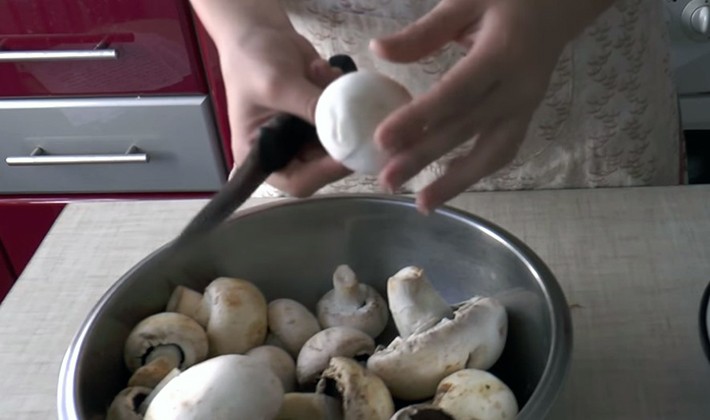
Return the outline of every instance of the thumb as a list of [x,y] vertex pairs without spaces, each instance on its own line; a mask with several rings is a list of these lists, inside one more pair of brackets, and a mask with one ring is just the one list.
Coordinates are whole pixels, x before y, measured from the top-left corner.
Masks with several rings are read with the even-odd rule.
[[314,124],[314,119],[316,104],[323,90],[304,77],[303,76],[284,78],[278,82],[269,96],[269,100],[267,106],[280,111],[295,115],[304,120]]
[[403,63],[415,61],[433,53],[451,41],[456,40],[465,29],[477,20],[477,1],[453,1],[442,1],[424,16],[393,35],[372,40],[370,46],[374,53],[381,57],[390,61]]

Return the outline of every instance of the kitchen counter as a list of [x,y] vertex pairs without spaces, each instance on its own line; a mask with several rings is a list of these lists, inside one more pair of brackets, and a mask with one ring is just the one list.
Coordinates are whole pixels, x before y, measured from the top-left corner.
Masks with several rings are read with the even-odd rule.
[[[710,185],[648,188],[520,192],[473,193],[460,196],[450,204],[479,215],[499,225],[523,240],[547,263],[557,277],[570,304],[574,327],[574,350],[571,368],[563,389],[552,410],[550,419],[707,419],[710,412],[710,363],[705,359],[699,339],[698,312],[701,295],[710,278]],[[176,236],[189,219],[205,204],[205,200],[87,202],[68,204],[0,309],[0,419],[55,419],[57,380],[62,357],[80,323],[111,284],[146,255]],[[260,204],[271,200],[253,199],[247,205]]]

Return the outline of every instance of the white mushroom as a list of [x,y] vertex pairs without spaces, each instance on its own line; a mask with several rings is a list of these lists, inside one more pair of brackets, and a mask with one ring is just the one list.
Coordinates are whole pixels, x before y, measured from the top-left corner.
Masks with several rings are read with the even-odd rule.
[[263,345],[249,350],[246,355],[266,363],[280,379],[285,392],[289,393],[294,391],[296,386],[296,371],[295,362],[291,356],[284,350],[278,347],[269,345]]
[[486,371],[474,369],[465,369],[456,372],[443,379],[438,386],[433,404],[441,408],[452,415],[456,419],[499,420],[514,420],[518,413],[518,407],[516,399],[510,388],[494,375]]
[[162,420],[166,419],[183,420],[226,420],[237,419],[270,420],[276,416],[282,403],[284,393],[280,380],[265,364],[248,356],[229,354],[215,357],[189,368],[173,379],[157,394],[149,406],[144,420]]
[[338,326],[349,326],[360,330],[375,338],[383,331],[386,326],[389,314],[386,301],[382,297],[373,287],[359,282],[356,275],[348,265],[339,265],[333,275],[333,289],[326,293],[318,302],[316,308],[318,320],[323,328]]
[[[407,406],[402,408],[395,413],[390,420],[459,420],[447,413],[442,409],[431,404],[424,403]],[[469,418],[468,416],[463,418]]]
[[[269,345],[273,346],[278,347],[288,352],[288,348],[287,347],[273,332],[268,332],[265,340],[264,345]],[[292,357],[297,357],[297,353]]]
[[267,306],[266,299],[258,288],[250,282],[242,279],[222,277],[214,280],[206,288],[204,298],[210,307],[210,315],[208,323],[207,332],[210,344],[210,356],[229,354],[242,354],[264,342],[267,330]]
[[164,312],[152,315],[139,322],[130,333],[125,343],[124,350],[124,358],[126,366],[133,374],[129,380],[129,386],[142,386],[153,388],[174,368],[184,369],[202,361],[206,358],[208,351],[208,343],[207,336],[204,330],[197,322],[185,315],[177,313]]
[[152,389],[145,387],[136,386],[126,388],[117,394],[107,411],[106,420],[142,420],[143,416],[139,411],[139,406],[150,393]]
[[316,393],[308,393],[292,392],[284,395],[283,403],[275,420],[341,420],[343,416],[340,401],[333,397],[324,394]]
[[[383,379],[394,396],[406,400],[416,400],[430,397],[434,394],[437,384],[445,377],[452,373],[465,368],[488,369],[496,362],[502,352],[507,336],[507,314],[502,304],[493,298],[476,296],[456,306],[453,319],[440,318],[438,322],[427,329],[423,326],[432,325],[432,316],[424,311],[421,316],[427,321],[419,324],[415,318],[410,315],[418,310],[411,305],[404,305],[403,308],[410,308],[408,325],[416,325],[412,334],[405,338],[397,337],[386,348],[376,351],[367,361],[367,367]],[[412,301],[415,306],[422,289],[416,285],[416,281],[426,281],[423,275],[406,277],[405,281],[415,283],[406,287],[398,287],[388,284],[388,291],[394,293],[388,297],[395,302]],[[398,276],[393,276],[388,282],[398,282],[402,278]],[[393,318],[397,319],[398,306],[394,305]],[[423,300],[420,309],[425,308],[427,300]],[[416,269],[408,272],[416,274]]]
[[421,268],[411,266],[401,269],[387,281],[387,292],[389,307],[400,337],[406,338],[413,334],[430,328],[445,318],[451,318],[453,314],[452,308],[439,294],[433,287]]
[[265,298],[259,289],[251,282],[241,279],[225,277],[219,277],[211,282],[206,288],[203,295],[179,285],[173,292],[166,307],[168,311],[178,312],[194,318],[197,322],[206,327],[209,343],[209,357],[225,354],[243,354],[252,348],[263,344],[267,334],[267,306]]
[[197,321],[203,328],[207,328],[210,312],[207,302],[203,299],[203,295],[198,292],[183,286],[178,285],[173,291],[166,306],[166,312],[176,312],[181,313],[190,317]]
[[300,385],[306,386],[314,384],[322,372],[326,369],[332,357],[341,356],[352,358],[368,356],[374,352],[375,344],[374,339],[362,331],[349,327],[331,327],[317,333],[306,342],[298,356],[296,366],[297,379]]
[[317,102],[315,114],[315,125],[319,139],[330,156],[355,172],[367,174],[377,174],[387,159],[374,143],[373,139],[376,128],[391,112],[410,101],[412,97],[406,88],[387,76],[372,71],[359,71],[343,75],[327,86]]
[[274,344],[285,349],[295,358],[306,341],[322,329],[315,316],[303,305],[295,300],[282,298],[271,301],[268,306],[268,324],[269,334],[283,345]]
[[355,360],[344,357],[333,357],[330,361],[329,366],[323,371],[322,376],[318,383],[317,392],[338,397],[342,402],[342,411],[344,415],[344,420],[357,420],[361,419],[378,420],[389,420],[394,413],[394,405],[391,394],[382,380],[374,374],[363,367]]

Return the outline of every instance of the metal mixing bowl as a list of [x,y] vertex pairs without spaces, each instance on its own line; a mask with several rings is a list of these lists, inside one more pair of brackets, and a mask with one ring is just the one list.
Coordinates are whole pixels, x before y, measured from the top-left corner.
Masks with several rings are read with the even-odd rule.
[[149,315],[163,310],[173,288],[181,284],[200,291],[217,276],[241,277],[255,282],[269,300],[284,297],[296,299],[313,309],[320,296],[330,289],[332,272],[338,264],[347,263],[358,273],[360,280],[373,285],[385,296],[387,278],[405,265],[418,265],[425,269],[432,283],[449,302],[454,303],[478,294],[495,296],[505,304],[509,317],[509,333],[504,353],[491,371],[512,388],[521,408],[519,418],[539,420],[545,416],[561,386],[570,362],[572,339],[570,314],[564,295],[550,270],[526,245],[499,227],[473,215],[449,208],[441,209],[427,218],[418,214],[411,199],[406,197],[343,195],[284,201],[245,210],[203,239],[186,247],[167,245],[146,258],[115,283],[100,300],[83,324],[67,351],[60,372],[58,395],[59,418],[101,419],[113,397],[126,385],[129,375],[122,358],[123,343],[133,326]]

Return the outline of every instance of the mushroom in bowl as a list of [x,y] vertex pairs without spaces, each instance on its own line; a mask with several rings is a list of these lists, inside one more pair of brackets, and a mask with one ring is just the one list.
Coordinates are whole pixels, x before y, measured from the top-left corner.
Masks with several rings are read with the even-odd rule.
[[[114,398],[126,385],[131,373],[122,362],[123,344],[134,326],[148,316],[165,310],[166,303],[178,285],[201,292],[218,276],[247,279],[261,291],[267,302],[282,298],[293,299],[314,312],[318,301],[332,288],[333,268],[346,262],[360,279],[385,297],[387,293],[387,280],[404,267],[415,264],[424,270],[431,285],[455,313],[458,301],[478,295],[494,299],[504,307],[507,315],[507,337],[502,353],[488,370],[511,389],[519,405],[518,420],[543,419],[561,386],[570,359],[572,334],[568,307],[559,285],[546,265],[523,243],[499,227],[476,216],[449,208],[442,208],[425,217],[418,213],[413,199],[402,197],[357,195],[353,196],[322,196],[309,199],[287,200],[246,210],[195,243],[180,246],[170,243],[141,262],[111,287],[89,315],[68,350],[60,371],[58,410],[60,419],[103,417]],[[378,343],[387,346],[397,335],[392,322],[378,338]]]

